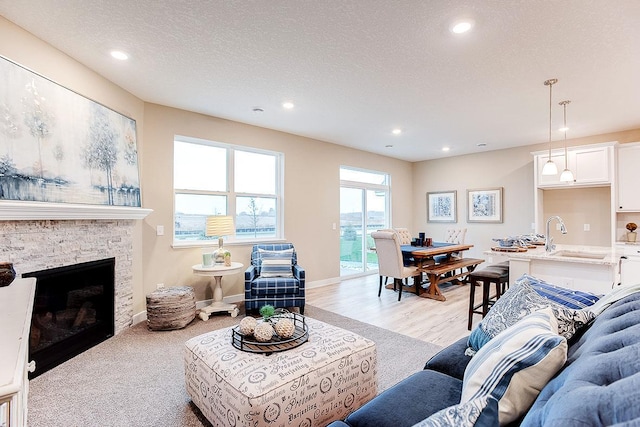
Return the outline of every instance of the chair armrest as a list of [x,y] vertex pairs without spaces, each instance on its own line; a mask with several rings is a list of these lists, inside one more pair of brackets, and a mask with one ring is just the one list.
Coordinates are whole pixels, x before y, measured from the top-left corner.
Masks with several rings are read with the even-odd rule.
[[471,357],[464,354],[468,345],[467,343],[468,337],[464,337],[446,347],[437,353],[430,359],[426,362],[424,369],[433,370],[443,373],[462,380],[464,376],[464,372],[468,363],[471,359]]
[[253,280],[257,277],[258,273],[258,269],[252,263],[245,271],[245,282],[249,282]]
[[297,264],[296,264],[294,265],[293,266],[293,273],[294,277],[298,279],[300,282],[300,287],[304,287],[306,273],[304,268]]

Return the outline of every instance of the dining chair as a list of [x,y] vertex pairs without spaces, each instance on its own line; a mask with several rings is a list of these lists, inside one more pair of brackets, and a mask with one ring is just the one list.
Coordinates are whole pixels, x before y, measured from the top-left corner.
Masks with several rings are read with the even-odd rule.
[[[467,230],[467,228],[450,228],[445,231],[444,242],[448,243],[459,244],[464,244]],[[442,262],[447,258],[444,256],[440,256],[434,258],[436,262]],[[460,257],[460,252],[453,252],[450,256],[456,257]]]
[[382,285],[382,276],[394,278],[394,289],[398,287],[398,300],[400,302],[403,288],[402,280],[409,277],[414,277],[416,287],[420,285],[418,268],[415,266],[405,266],[403,262],[403,257],[400,245],[400,240],[397,232],[393,231],[378,231],[371,234],[375,242],[379,268],[380,280],[378,296],[381,297]]

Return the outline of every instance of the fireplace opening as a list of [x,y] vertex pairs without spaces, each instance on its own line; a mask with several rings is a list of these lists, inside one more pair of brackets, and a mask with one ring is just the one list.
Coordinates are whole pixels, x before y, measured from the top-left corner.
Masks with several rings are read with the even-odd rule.
[[27,273],[22,277],[36,277],[37,281],[29,344],[29,360],[36,361],[36,370],[29,374],[29,378],[34,378],[105,340],[114,335],[115,258],[101,260]]

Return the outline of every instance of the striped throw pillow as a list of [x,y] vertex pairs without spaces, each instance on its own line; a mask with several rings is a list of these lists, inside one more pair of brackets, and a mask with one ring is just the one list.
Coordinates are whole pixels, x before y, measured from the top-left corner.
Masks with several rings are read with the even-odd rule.
[[564,364],[567,358],[567,339],[558,334],[558,324],[550,306],[530,314],[499,334],[480,349],[470,361],[464,374],[461,404],[485,396],[490,396],[498,400],[499,424],[503,425],[513,422],[528,410],[542,389]]

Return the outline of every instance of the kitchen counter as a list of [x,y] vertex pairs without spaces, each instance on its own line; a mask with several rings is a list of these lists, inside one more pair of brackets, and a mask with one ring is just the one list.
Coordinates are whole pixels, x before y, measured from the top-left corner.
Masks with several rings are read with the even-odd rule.
[[499,260],[509,259],[510,269],[510,282],[512,283],[524,274],[527,274],[560,286],[601,294],[609,293],[620,281],[619,273],[617,268],[621,253],[619,249],[615,247],[587,246],[579,245],[557,245],[552,252],[547,253],[543,245],[523,252],[501,252],[490,250],[485,251],[484,255],[489,256],[488,263],[494,263],[497,256]]
[[618,250],[614,248],[598,246],[566,245],[556,245],[556,248],[551,252],[546,252],[542,245],[533,249],[529,249],[525,252],[500,252],[489,250],[484,252],[485,255],[494,255],[507,256],[511,259],[531,259],[553,261],[567,263],[575,263],[601,265],[613,265],[618,264],[619,258]]

